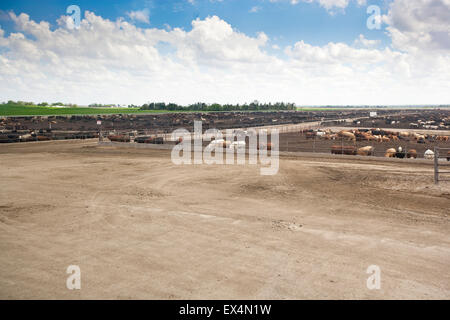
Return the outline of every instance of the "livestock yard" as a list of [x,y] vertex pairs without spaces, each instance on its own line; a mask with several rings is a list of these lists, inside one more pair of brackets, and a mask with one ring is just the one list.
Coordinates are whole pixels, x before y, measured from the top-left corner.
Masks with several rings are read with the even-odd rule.
[[[435,147],[450,148],[450,110],[383,110],[371,118],[366,110],[345,111],[226,113],[7,118],[1,119],[0,155],[2,187],[0,193],[0,298],[77,299],[313,299],[450,299],[450,218],[450,182],[433,183],[434,162],[423,158],[426,151]],[[264,176],[260,174],[259,165],[176,165],[171,162],[170,148],[176,143],[165,137],[174,129],[184,127],[192,131],[193,120],[202,120],[204,129],[280,128],[280,159],[278,175]],[[67,290],[66,284],[68,265],[80,265],[83,290]],[[379,290],[368,290],[366,269],[373,265],[380,266],[381,286]],[[371,154],[360,154],[360,148],[373,147]],[[417,157],[407,156],[413,148]],[[168,148],[158,148],[155,143],[161,143]]]

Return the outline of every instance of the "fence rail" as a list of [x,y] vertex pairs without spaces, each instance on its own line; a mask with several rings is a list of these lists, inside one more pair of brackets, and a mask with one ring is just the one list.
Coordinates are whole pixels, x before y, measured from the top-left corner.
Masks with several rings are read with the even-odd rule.
[[445,178],[445,175],[443,179],[441,175],[450,174],[450,171],[442,170],[440,169],[443,168],[449,168],[450,170],[450,166],[449,164],[445,162],[439,161],[439,159],[448,159],[450,155],[450,148],[445,148],[435,147],[434,150],[434,180],[436,185],[443,181],[450,181],[450,177]]

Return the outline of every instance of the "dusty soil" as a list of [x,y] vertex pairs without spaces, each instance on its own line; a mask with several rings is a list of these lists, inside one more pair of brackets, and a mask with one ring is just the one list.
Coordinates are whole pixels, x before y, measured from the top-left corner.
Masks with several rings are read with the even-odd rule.
[[[94,141],[54,141],[0,146],[1,181],[0,198],[0,299],[69,299],[267,299],[413,299],[450,298],[450,184],[433,187],[432,165],[395,162],[307,158],[281,158],[279,174],[272,176],[261,176],[258,166],[176,166],[171,163],[169,152],[164,150],[145,150],[98,147]],[[70,265],[80,265],[82,289],[70,291],[66,287],[66,268]],[[381,290],[368,290],[366,270],[371,264],[381,267]]]

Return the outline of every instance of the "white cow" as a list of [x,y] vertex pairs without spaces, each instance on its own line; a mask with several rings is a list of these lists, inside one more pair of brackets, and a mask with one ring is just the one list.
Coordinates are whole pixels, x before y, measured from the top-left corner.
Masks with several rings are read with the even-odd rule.
[[434,160],[435,154],[432,150],[428,149],[429,150],[426,150],[424,154],[424,158],[430,160]]
[[318,137],[324,137],[326,134],[326,132],[318,131],[317,134]]
[[240,150],[245,149],[246,145],[246,142],[244,141],[235,141],[231,143],[230,148],[230,149],[235,150]]
[[222,148],[222,147],[225,148],[228,144],[229,146],[229,142],[228,142],[223,139],[218,139],[210,142],[210,144],[206,147],[209,149],[213,149],[217,147]]

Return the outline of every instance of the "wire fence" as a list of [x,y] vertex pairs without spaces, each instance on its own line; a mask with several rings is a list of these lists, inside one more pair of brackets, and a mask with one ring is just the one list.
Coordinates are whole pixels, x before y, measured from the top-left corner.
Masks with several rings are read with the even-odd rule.
[[[434,149],[434,180],[436,185],[438,185],[440,181],[441,182],[447,181],[448,183],[450,180],[450,148],[446,148],[436,147]],[[441,160],[447,160],[446,164],[445,161],[439,161]]]
[[[279,130],[279,151],[296,153],[300,152],[311,153],[332,154],[337,156],[342,155],[355,155],[409,159],[423,158],[427,159],[426,153],[432,151],[436,147],[441,148],[450,148],[450,144],[448,141],[424,140],[416,140],[412,138],[401,138],[397,137],[389,139],[387,138],[374,140],[356,139],[349,139],[338,134],[318,136],[317,133],[320,128],[320,122],[289,125],[241,128],[237,129],[231,129],[232,135],[227,135],[227,130],[221,130],[225,140],[235,139],[234,135],[238,132],[243,133],[248,135],[252,132],[258,135],[264,132],[268,134],[268,142],[270,143],[270,134],[273,129]],[[180,141],[174,141],[172,134],[162,133],[152,130],[126,131],[128,130],[113,130],[111,131],[100,131],[99,138],[100,141],[126,142],[141,144],[147,144],[151,147],[156,144],[166,144],[173,145]],[[193,132],[188,136],[183,138],[189,140],[201,139],[204,147],[208,145],[210,141],[204,133],[202,136],[195,136]],[[447,159],[441,158],[441,161]]]

